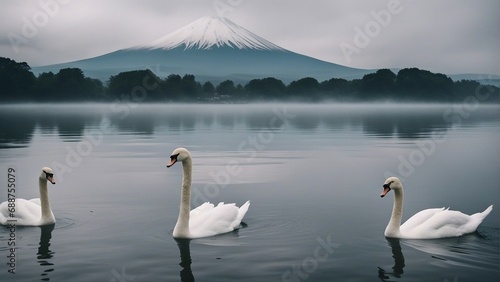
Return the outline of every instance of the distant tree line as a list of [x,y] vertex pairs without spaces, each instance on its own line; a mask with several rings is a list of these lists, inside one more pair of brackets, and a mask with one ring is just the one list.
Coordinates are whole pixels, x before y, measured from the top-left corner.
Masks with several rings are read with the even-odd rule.
[[71,68],[62,69],[56,74],[50,72],[46,73],[42,73],[36,78],[28,64],[24,62],[18,63],[10,59],[0,57],[0,102],[45,101],[49,102],[62,101],[68,102],[73,101],[89,101],[102,99],[105,93],[105,89],[101,80],[85,77],[81,69]]
[[292,82],[287,85],[280,80],[272,77],[251,80],[243,86],[228,79],[215,85],[209,81],[202,83],[196,80],[194,75],[187,74],[183,76],[172,74],[165,78],[160,78],[149,70],[141,70],[122,72],[113,76],[104,84],[100,80],[86,77],[81,69],[75,68],[60,69],[58,73],[46,72],[40,74],[36,77],[27,63],[19,63],[7,58],[0,57],[0,102],[21,102],[25,101],[48,102],[101,101],[129,100],[140,102],[206,102],[211,103],[265,101],[293,101],[314,102],[326,100],[345,101],[370,101],[381,100],[404,101],[461,102],[468,98],[473,97],[480,102],[500,103],[500,92],[498,87],[490,85],[483,85],[473,80],[454,81],[446,75],[416,68],[405,68],[395,73],[388,69],[381,69],[360,79],[347,80],[340,78],[334,78],[320,82],[314,78],[306,77]]

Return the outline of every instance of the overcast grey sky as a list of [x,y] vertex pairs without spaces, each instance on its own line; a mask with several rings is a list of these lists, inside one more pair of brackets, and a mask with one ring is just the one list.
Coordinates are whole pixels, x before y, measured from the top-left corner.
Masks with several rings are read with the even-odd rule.
[[448,74],[469,73],[500,74],[500,0],[438,0],[434,1],[386,0],[365,1],[361,0],[323,1],[275,0],[193,0],[177,1],[153,0],[134,1],[130,0],[35,0],[31,1],[1,0],[0,56],[26,62],[32,66],[65,62],[97,56],[120,49],[151,42],[203,16],[224,16],[241,26],[266,39],[288,50],[338,64],[367,69],[415,67]]

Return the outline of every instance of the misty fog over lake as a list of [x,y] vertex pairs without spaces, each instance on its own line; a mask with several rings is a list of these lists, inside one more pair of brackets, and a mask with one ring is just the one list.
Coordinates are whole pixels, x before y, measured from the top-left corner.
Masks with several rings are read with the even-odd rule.
[[[54,170],[56,184],[49,187],[50,201],[57,222],[54,227],[18,227],[15,232],[16,244],[16,275],[8,274],[9,230],[0,225],[0,280],[21,281],[362,281],[498,281],[500,259],[498,210],[500,206],[500,107],[496,105],[440,104],[258,104],[221,105],[112,103],[108,104],[64,104],[0,105],[0,129],[1,187],[6,186],[7,169],[14,168],[16,172],[16,198],[30,199],[39,197],[37,178],[42,167],[49,166]],[[178,147],[190,149],[193,159],[192,209],[206,201],[242,204],[249,199],[251,203],[240,230],[204,239],[174,240],[171,233],[178,218],[182,172],[180,165],[166,169],[171,152]],[[403,222],[422,209],[444,207],[470,214],[481,212],[493,204],[493,210],[474,233],[455,238],[424,240],[389,239],[383,235],[391,214],[394,194],[380,198],[385,179],[390,176],[399,176],[405,188]],[[7,201],[7,193],[3,188],[0,192],[0,202]]]

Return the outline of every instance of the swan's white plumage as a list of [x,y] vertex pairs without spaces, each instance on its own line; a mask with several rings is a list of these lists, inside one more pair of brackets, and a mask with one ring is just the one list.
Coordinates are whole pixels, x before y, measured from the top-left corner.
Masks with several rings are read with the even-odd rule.
[[189,230],[190,234],[190,238],[198,238],[212,236],[233,231],[239,227],[242,220],[248,209],[250,202],[248,201],[239,208],[234,204],[225,204],[222,202],[215,206],[211,203],[207,202],[194,209],[190,213]]
[[170,163],[168,167],[172,166],[176,161],[181,161],[183,165],[183,180],[181,196],[181,203],[179,217],[173,232],[173,238],[186,238],[190,239],[206,237],[231,232],[239,227],[243,218],[248,210],[250,204],[249,200],[239,208],[234,203],[226,204],[222,202],[217,205],[207,202],[194,209],[189,212],[190,202],[191,176],[192,164],[191,156],[188,150],[183,148],[177,148],[172,154]]
[[455,237],[474,232],[482,221],[491,211],[493,207],[491,204],[484,212],[468,215],[458,211],[454,211],[447,208],[435,208],[423,210],[417,213],[406,221],[404,224],[400,225],[402,215],[403,199],[403,188],[399,178],[392,177],[387,179],[384,185],[385,190],[381,195],[382,197],[386,195],[388,191],[393,190],[395,191],[394,207],[391,215],[391,219],[388,224],[384,233],[386,237],[402,238],[407,239],[431,239],[451,237]]
[[416,214],[403,224],[400,229],[401,233],[407,237],[405,238],[414,238],[418,239],[423,238],[436,238],[455,237],[474,232],[485,217],[489,214],[493,206],[489,206],[485,211],[471,215],[465,214],[459,211],[450,210],[445,208],[424,210]]
[[47,173],[51,175],[53,174],[51,169],[47,167],[44,167],[39,178],[39,184],[40,198],[36,198],[29,200],[18,198],[15,199],[15,212],[13,213],[14,217],[10,217],[11,213],[9,210],[8,201],[2,202],[0,205],[0,225],[7,225],[10,223],[14,223],[19,226],[41,226],[55,223],[55,218],[51,209],[48,197],[47,185],[47,181],[55,183],[51,177],[47,178]]
[[417,213],[410,218],[403,224],[401,225],[401,229],[410,230],[419,226],[432,217],[437,214],[445,210],[445,208],[431,208],[433,209],[429,209],[423,210]]
[[36,198],[30,200],[20,199],[16,199],[15,206],[16,211],[15,213],[15,217],[11,218],[9,214],[8,202],[4,202],[0,204],[0,224],[4,225],[8,225],[8,220],[17,225],[22,226],[39,226],[48,224],[52,224],[49,223],[42,224],[41,218],[42,219],[40,199]]

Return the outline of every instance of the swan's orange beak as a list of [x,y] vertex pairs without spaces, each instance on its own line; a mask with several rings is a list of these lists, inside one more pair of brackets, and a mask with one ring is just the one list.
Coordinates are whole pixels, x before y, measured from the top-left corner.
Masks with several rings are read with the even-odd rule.
[[173,165],[177,162],[177,159],[175,158],[171,158],[171,160],[169,164],[168,163],[167,168],[171,167]]
[[384,189],[382,193],[381,192],[380,197],[383,197],[391,190],[389,186],[384,185]]
[[54,181],[53,177],[49,176],[47,176],[47,180],[51,182],[52,184],[56,184],[55,179]]

